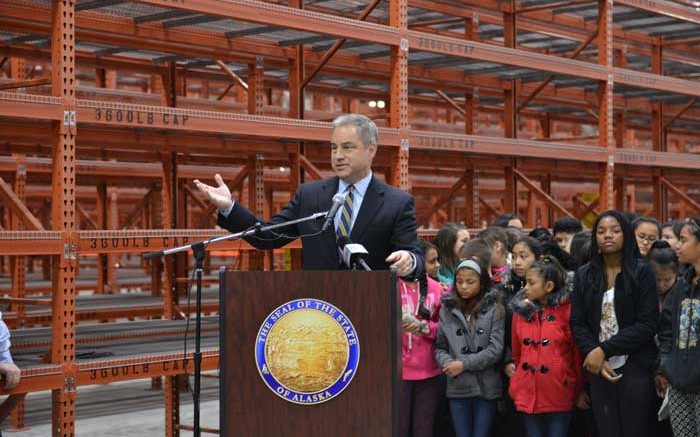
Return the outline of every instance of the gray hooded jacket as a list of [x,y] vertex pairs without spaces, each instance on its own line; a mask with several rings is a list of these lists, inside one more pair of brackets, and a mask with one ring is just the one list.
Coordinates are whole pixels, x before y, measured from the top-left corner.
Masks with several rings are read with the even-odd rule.
[[497,363],[502,359],[505,325],[505,310],[497,299],[498,295],[494,290],[485,295],[476,310],[477,318],[473,323],[468,323],[452,296],[443,296],[434,355],[436,361],[440,367],[451,361],[460,360],[464,365],[464,372],[453,378],[448,378],[446,394],[448,398],[467,398],[478,397],[490,400],[499,399],[502,394],[502,381]]

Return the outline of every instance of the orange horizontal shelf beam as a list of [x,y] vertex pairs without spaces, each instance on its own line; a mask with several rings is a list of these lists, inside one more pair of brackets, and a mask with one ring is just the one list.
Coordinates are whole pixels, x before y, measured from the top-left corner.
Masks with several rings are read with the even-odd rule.
[[[75,233],[75,249],[78,255],[116,253],[141,253],[169,249],[216,237],[230,235],[227,231],[203,229],[164,229],[160,230],[93,230],[79,231]],[[0,251],[7,255],[55,255],[62,254],[64,250],[61,239],[61,232],[47,231],[0,231]],[[222,242],[208,246],[206,250],[256,250],[247,242],[238,240]],[[284,247],[288,249],[301,249],[301,243],[297,239]]]
[[330,35],[351,39],[366,41],[395,46],[399,45],[399,36],[398,29],[383,25],[294,8],[286,6],[253,0],[201,0],[184,2],[168,0],[136,0],[140,3],[155,6],[181,10],[239,20],[279,26],[284,28]]
[[[398,45],[400,41],[396,28],[388,26],[250,0],[237,0],[233,2],[218,0],[208,0],[183,4],[166,0],[140,0],[144,3],[257,22],[289,28],[390,45]],[[599,80],[607,80],[607,73],[604,67],[593,63],[571,60],[567,58],[508,48],[494,45],[416,31],[408,31],[409,50],[418,50],[527,68],[553,73]],[[219,35],[210,37],[205,52],[199,52],[202,41],[193,40],[188,47],[183,42],[169,41],[182,33],[182,39],[188,32],[175,30],[166,32],[145,27],[139,32],[142,26],[124,26],[117,17],[104,18],[101,23],[95,14],[83,17],[79,15],[77,32],[80,39],[127,46],[132,45],[149,49],[225,59],[230,59],[232,53],[226,39]],[[619,68],[614,68],[614,82],[696,96],[700,94],[696,82]],[[287,52],[274,45],[265,46],[259,43],[252,45],[247,41],[236,46],[239,51],[264,55],[291,57],[291,51]],[[30,13],[33,18],[37,12],[33,9],[21,14],[22,5],[13,5],[3,8],[0,4],[0,12],[20,17]],[[116,26],[105,40],[105,30],[99,26]],[[631,3],[647,4],[647,0],[638,0]],[[310,52],[309,61],[314,60],[314,54]],[[669,2],[651,2],[662,4],[667,7]],[[682,12],[690,8],[678,7]],[[270,15],[263,15],[268,11],[275,11]],[[223,5],[229,5],[223,9],[217,9]],[[33,32],[41,32],[37,27]],[[202,39],[202,34],[194,36]],[[358,61],[347,59],[351,63]],[[129,40],[118,40],[123,37]]]
[[489,44],[414,31],[408,31],[409,43],[409,50],[418,50],[464,58],[516,66],[571,76],[587,78],[597,80],[605,80],[608,74],[604,67],[596,64],[573,60],[561,57],[530,52]]
[[[77,379],[74,386],[81,386],[101,384],[120,381],[150,378],[162,376],[171,376],[194,372],[194,365],[193,354],[189,353],[186,364],[182,352],[164,355],[148,356],[137,356],[121,359],[91,361],[86,363],[78,363]],[[8,391],[0,388],[0,395],[41,391],[60,388],[64,383],[61,365],[23,369],[21,382],[12,390]],[[219,358],[219,351],[215,348],[202,350],[202,371],[218,370]]]
[[[134,105],[112,102],[78,100],[76,104],[79,123],[86,123],[133,128],[165,129],[198,132],[212,132],[250,137],[261,137],[284,138],[292,140],[319,141],[328,142],[332,128],[332,123],[281,118],[198,110],[171,108],[159,106]],[[380,128],[380,145],[399,146],[398,129]]]
[[607,157],[605,149],[594,146],[584,146],[550,142],[541,142],[529,140],[512,139],[471,135],[445,134],[441,133],[412,131],[409,144],[412,149],[437,150],[462,152],[480,154],[564,160],[568,160],[592,162],[607,162]]
[[694,9],[690,5],[686,6],[683,6],[677,3],[661,0],[615,0],[615,5],[626,6],[646,11],[656,15],[661,15],[678,19],[679,20],[700,24],[700,12]]
[[634,86],[646,89],[653,89],[692,96],[700,97],[700,86],[698,82],[643,72],[620,68],[614,68],[614,83]]
[[[284,132],[283,139],[327,142],[332,128],[330,123],[228,113],[95,101],[77,100],[77,123],[95,124],[125,128],[137,127],[162,130],[222,133],[245,136],[277,138]],[[609,158],[605,149],[595,146],[570,145],[562,143],[467,135],[463,135],[418,131],[411,131],[410,147],[418,149],[453,151],[481,154],[593,162],[607,162]],[[614,152],[615,163],[672,168],[697,169],[700,162],[700,157],[694,154],[649,152],[635,150],[621,149]],[[42,113],[45,106],[44,97],[30,96],[11,93],[0,93],[0,116],[6,110],[6,116],[24,117]],[[380,145],[399,146],[398,129],[380,128]],[[21,109],[10,109],[18,101],[25,104]]]

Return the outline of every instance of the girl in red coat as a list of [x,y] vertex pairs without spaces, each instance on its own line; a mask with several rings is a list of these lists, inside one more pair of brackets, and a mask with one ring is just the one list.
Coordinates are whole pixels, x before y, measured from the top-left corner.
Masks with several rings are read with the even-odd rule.
[[569,328],[571,287],[564,269],[554,257],[546,256],[534,263],[527,271],[525,288],[510,302],[513,310],[512,339],[512,350],[516,371],[511,380],[509,393],[518,411],[522,413],[523,422],[528,437],[563,437],[567,435],[573,407],[582,388],[581,358]]

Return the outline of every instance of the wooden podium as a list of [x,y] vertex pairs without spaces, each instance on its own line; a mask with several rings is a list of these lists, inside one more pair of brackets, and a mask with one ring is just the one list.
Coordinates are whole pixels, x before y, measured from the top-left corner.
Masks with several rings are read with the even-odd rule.
[[[222,436],[249,437],[355,437],[359,436],[388,437],[398,436],[398,398],[401,370],[401,308],[395,275],[387,271],[360,272],[356,271],[333,271],[253,272],[225,271],[220,274],[221,315],[220,320],[220,427]],[[260,369],[256,356],[262,336],[269,329],[263,326],[275,310],[286,303],[300,299],[310,299],[327,302],[342,312],[353,325],[360,351],[356,370],[352,379],[342,391],[330,400],[311,405],[294,403],[273,391],[263,379],[266,368]]]

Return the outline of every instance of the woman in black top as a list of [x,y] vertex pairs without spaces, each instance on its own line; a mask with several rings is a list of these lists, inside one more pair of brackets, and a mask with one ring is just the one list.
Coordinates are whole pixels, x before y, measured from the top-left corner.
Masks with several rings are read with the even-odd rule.
[[641,258],[632,227],[619,211],[607,211],[598,217],[594,225],[591,243],[591,261],[578,269],[575,275],[570,324],[576,342],[584,357],[584,367],[591,375],[591,394],[594,417],[601,437],[641,437],[650,436],[649,418],[653,414],[652,403],[654,394],[653,371],[656,355],[654,337],[657,331],[658,307],[655,278],[653,272]]

